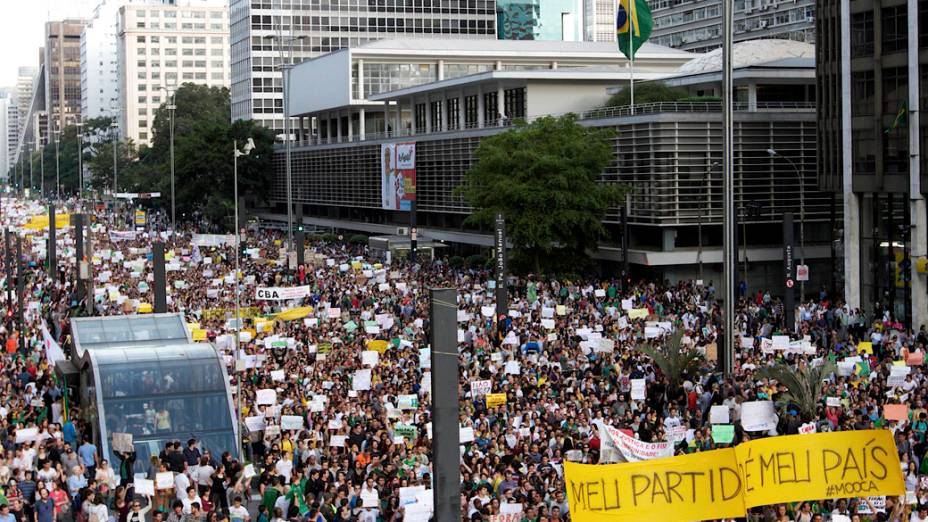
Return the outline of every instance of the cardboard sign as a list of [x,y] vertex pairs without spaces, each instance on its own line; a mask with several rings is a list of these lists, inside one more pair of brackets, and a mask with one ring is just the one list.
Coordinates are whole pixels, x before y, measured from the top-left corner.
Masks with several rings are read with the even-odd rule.
[[908,405],[904,404],[886,404],[884,407],[884,418],[891,421],[908,421]]
[[113,451],[123,453],[130,453],[134,451],[133,438],[132,433],[126,433],[112,432],[112,447]]
[[470,385],[471,387],[471,393],[473,398],[479,397],[490,393],[492,388],[492,380],[481,380],[479,381],[471,381]]
[[716,405],[711,407],[709,414],[710,418],[710,424],[728,424],[730,421],[730,411],[728,406],[724,405]]
[[731,444],[734,439],[734,425],[730,424],[712,424],[712,438],[716,443],[723,444]]
[[170,472],[160,472],[156,474],[155,484],[158,490],[165,490],[174,488],[174,473]]
[[507,397],[506,393],[489,393],[485,395],[487,408],[492,408],[501,406],[505,405],[507,401]]
[[135,494],[143,496],[151,497],[155,495],[155,486],[154,481],[146,479],[134,478],[134,484]]
[[746,431],[768,431],[776,428],[778,421],[773,401],[750,401],[742,404],[742,413],[741,418],[742,428]]

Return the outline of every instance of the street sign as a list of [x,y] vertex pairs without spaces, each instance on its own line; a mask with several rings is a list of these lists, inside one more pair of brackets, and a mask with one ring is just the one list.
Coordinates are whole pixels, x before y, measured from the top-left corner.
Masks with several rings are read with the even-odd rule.
[[789,288],[793,288],[794,286],[794,280],[790,278],[786,280],[786,287]]
[[796,266],[796,281],[809,281],[809,270],[808,265],[801,264]]

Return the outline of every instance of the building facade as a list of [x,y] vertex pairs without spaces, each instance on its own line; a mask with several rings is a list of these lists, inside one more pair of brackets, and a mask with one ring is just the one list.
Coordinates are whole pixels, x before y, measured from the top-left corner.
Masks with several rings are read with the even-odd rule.
[[157,109],[164,103],[170,101],[170,93],[184,82],[219,87],[228,87],[230,82],[229,35],[228,8],[221,4],[192,2],[187,5],[124,5],[118,10],[118,57],[120,134],[140,144],[148,144],[153,137],[151,131]]
[[[369,98],[409,108],[415,119],[410,132],[394,136],[372,135],[363,139],[298,142],[292,151],[292,196],[310,225],[383,234],[409,225],[409,213],[382,209],[381,144],[415,141],[418,237],[483,247],[492,246],[492,234],[463,224],[472,209],[456,191],[474,160],[474,152],[484,137],[506,131],[506,125],[481,116],[480,106],[508,110],[532,120],[546,107],[576,113],[583,125],[611,129],[615,161],[602,172],[601,183],[623,183],[632,188],[625,205],[630,230],[628,260],[639,275],[719,282],[721,272],[722,204],[720,103],[716,102],[673,102],[638,105],[634,116],[628,107],[601,107],[615,87],[627,81],[627,71],[590,67],[577,69],[493,71],[396,90]],[[813,289],[832,285],[834,254],[829,237],[840,212],[831,193],[815,190],[815,71],[812,47],[807,45],[798,58],[738,63],[734,82],[739,96],[735,116],[736,205],[741,215],[739,269],[751,292],[782,288],[782,216],[792,211],[798,221],[803,206],[806,242],[800,250],[811,268]],[[659,80],[687,90],[691,95],[716,96],[721,93],[721,75],[713,60],[702,60],[685,67],[686,73],[662,73]],[[609,209],[604,222],[611,235],[595,255],[605,261],[622,261],[624,253],[617,246],[621,231],[620,208]],[[279,151],[273,159],[277,176],[271,197],[278,209],[266,219],[279,219],[286,202],[285,155]],[[776,150],[781,157],[770,156],[768,149]]]
[[[650,2],[654,23],[651,39],[654,43],[697,52],[706,52],[721,47],[722,0],[656,0]],[[733,42],[777,38],[810,43],[815,43],[815,0],[734,0]]]
[[612,42],[616,41],[616,7],[617,1],[613,0],[583,0],[583,21],[584,41],[607,42]]
[[496,39],[496,9],[494,0],[434,0],[425,4],[409,0],[373,3],[325,2],[298,0],[286,3],[287,7],[281,8],[280,3],[266,0],[231,0],[232,46],[232,120],[251,119],[266,127],[280,131],[283,127],[283,96],[281,63],[295,64],[341,49],[360,46],[372,41],[393,38],[437,37],[459,39]]
[[578,41],[583,40],[582,0],[548,0],[543,2],[539,0],[497,0],[497,37],[502,40],[545,40]]
[[128,0],[104,0],[96,8],[92,17],[84,28],[81,35],[81,111],[84,118],[93,118],[111,116],[119,101],[118,92],[119,87],[117,50],[118,48],[117,15],[119,7],[128,3]]
[[18,129],[18,110],[11,96],[8,95],[0,98],[0,176],[7,177],[11,168],[15,163],[14,159]]
[[47,22],[45,28],[45,41],[43,65],[45,70],[45,109],[48,113],[48,128],[46,134],[52,133],[80,120],[81,100],[80,46],[81,33],[86,21],[79,19],[67,19],[65,20]]
[[920,116],[919,107],[928,105],[928,2],[921,0],[894,0],[883,2],[868,0],[818,0],[818,112],[822,123],[818,137],[818,170],[820,186],[844,194],[843,248],[845,297],[849,305],[879,314],[885,310],[917,330],[928,321],[928,285],[924,271],[919,269],[928,254],[928,219],[924,197],[928,190],[928,128],[928,121]]
[[[589,75],[568,77],[570,72],[590,67],[600,67],[600,82],[614,81],[619,73],[627,78],[626,60],[611,43],[547,41],[492,41],[436,39],[398,39],[376,41],[359,47],[346,49],[297,65],[290,75],[295,88],[291,91],[290,115],[298,119],[293,129],[296,140],[349,141],[375,135],[402,135],[450,126],[470,126],[497,121],[504,116],[513,118],[536,114],[532,109],[560,112],[577,109],[577,104],[593,103],[585,95],[590,83],[578,84],[572,94],[567,84],[565,96],[550,98],[541,104],[505,103],[503,90],[522,74],[553,75],[553,81],[569,82]],[[693,58],[694,54],[647,43],[641,48],[636,62],[639,80],[672,73],[682,64]],[[425,85],[443,86],[448,83],[468,85],[472,98],[458,102],[444,100],[445,105],[381,98],[385,94]],[[493,76],[479,93],[473,77]],[[324,85],[314,89],[301,89],[321,77],[328,78]],[[606,93],[604,83],[593,96],[602,104]],[[460,98],[460,91],[451,96],[452,100]],[[458,119],[458,111],[467,113]]]

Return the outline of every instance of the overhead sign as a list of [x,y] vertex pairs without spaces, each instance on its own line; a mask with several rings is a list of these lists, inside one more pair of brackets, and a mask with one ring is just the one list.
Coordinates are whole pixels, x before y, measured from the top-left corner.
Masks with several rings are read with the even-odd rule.
[[607,465],[594,465],[565,462],[565,479],[572,520],[576,522],[658,520],[690,521],[744,517],[748,509],[759,506],[807,500],[881,495],[894,496],[905,494],[905,485],[892,434],[888,429],[794,435],[754,440],[735,447],[643,462]]
[[301,299],[309,296],[311,291],[311,286],[305,285],[306,286],[288,287],[276,287],[256,288],[256,300],[282,300]]

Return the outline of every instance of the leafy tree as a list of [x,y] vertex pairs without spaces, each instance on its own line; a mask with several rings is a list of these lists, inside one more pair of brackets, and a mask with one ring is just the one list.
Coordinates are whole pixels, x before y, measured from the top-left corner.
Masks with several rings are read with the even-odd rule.
[[778,394],[777,403],[784,410],[792,406],[797,409],[803,421],[808,422],[814,419],[817,414],[817,409],[824,395],[822,382],[836,371],[836,366],[833,362],[826,360],[816,368],[803,362],[797,369],[780,361],[774,365],[761,368],[757,373],[761,378],[774,379],[780,384],[785,386],[787,390]]
[[129,167],[136,158],[137,152],[133,141],[115,141],[116,151],[116,171],[114,177],[114,162],[113,157],[114,135],[107,137],[101,137],[99,141],[92,145],[92,150],[85,159],[86,165],[90,172],[90,183],[92,188],[101,192],[113,190],[114,181],[118,182],[117,190],[121,192],[131,189],[131,176],[129,172]]
[[507,235],[514,247],[512,254],[513,266],[516,271],[533,270],[537,273],[574,268],[588,259],[586,252],[597,248],[599,240],[606,235],[602,220],[607,209],[619,203],[625,192],[624,187],[600,182],[600,176],[607,165],[614,160],[609,131],[580,125],[573,114],[558,118],[544,117],[527,124],[518,120],[511,130],[483,138],[475,153],[475,161],[458,191],[476,211],[467,219],[467,224],[490,226],[497,211],[506,217]]
[[[671,87],[662,82],[647,82],[636,84],[634,100],[636,105],[648,103],[680,101],[688,96],[688,92],[684,89],[675,87]],[[627,86],[620,91],[612,95],[607,102],[605,106],[614,107],[627,106],[631,104],[631,92]]]
[[682,329],[677,329],[669,338],[662,349],[647,345],[640,345],[638,349],[650,357],[661,370],[663,374],[668,380],[667,395],[672,397],[679,388],[683,380],[697,372],[703,360],[703,355],[694,347],[684,348],[682,341],[683,333]]

